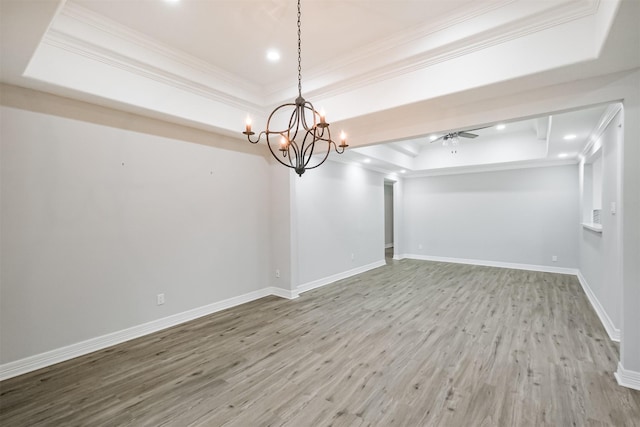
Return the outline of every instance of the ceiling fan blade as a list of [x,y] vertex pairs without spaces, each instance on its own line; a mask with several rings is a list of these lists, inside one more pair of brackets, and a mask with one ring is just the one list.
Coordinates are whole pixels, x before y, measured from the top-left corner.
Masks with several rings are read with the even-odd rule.
[[466,131],[463,131],[458,133],[458,136],[468,138],[475,138],[479,136],[476,134],[470,133]]

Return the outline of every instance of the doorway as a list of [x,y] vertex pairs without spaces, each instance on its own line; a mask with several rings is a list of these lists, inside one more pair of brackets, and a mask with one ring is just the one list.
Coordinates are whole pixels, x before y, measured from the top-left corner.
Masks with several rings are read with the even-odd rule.
[[394,207],[393,182],[385,180],[384,185],[384,217],[385,255],[385,259],[388,260],[392,259],[394,255]]

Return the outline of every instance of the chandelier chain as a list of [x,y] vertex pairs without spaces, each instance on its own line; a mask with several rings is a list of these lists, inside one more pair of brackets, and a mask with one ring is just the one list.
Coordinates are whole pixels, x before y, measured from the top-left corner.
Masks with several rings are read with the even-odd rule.
[[298,0],[297,8],[298,8],[297,14],[298,40],[298,83],[299,97],[302,97],[301,92],[301,4],[300,0]]

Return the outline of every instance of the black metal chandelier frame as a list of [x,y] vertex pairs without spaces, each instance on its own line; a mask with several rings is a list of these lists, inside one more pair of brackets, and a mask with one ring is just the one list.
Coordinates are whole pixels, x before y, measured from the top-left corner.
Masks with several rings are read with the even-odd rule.
[[[341,132],[340,145],[332,140],[329,125],[326,121],[324,115],[315,110],[311,102],[305,100],[302,96],[301,71],[301,9],[300,0],[297,1],[298,53],[298,96],[293,103],[287,103],[279,106],[272,111],[267,120],[266,130],[260,132],[255,139],[251,137],[256,134],[251,129],[251,125],[248,121],[244,132],[249,142],[255,144],[259,142],[264,134],[270,151],[275,159],[284,166],[291,168],[300,176],[307,170],[316,168],[326,161],[333,147],[337,154],[342,154],[347,146],[345,134]],[[279,111],[293,108],[288,123],[288,128],[281,130],[271,130],[272,119]],[[320,155],[317,163],[310,164],[314,154]],[[326,152],[316,145],[326,144]],[[313,117],[313,123],[308,123],[307,116]],[[277,137],[281,137],[279,141],[274,141]]]

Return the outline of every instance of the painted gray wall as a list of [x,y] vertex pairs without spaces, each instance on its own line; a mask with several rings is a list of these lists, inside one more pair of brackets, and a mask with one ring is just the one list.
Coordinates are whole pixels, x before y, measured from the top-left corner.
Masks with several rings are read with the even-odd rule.
[[393,184],[384,184],[384,211],[385,233],[385,247],[393,245],[394,241],[393,226],[394,222],[393,199]]
[[[581,200],[584,212],[590,211],[593,204],[596,208],[601,205],[602,210],[601,214],[602,234],[583,228],[579,232],[579,269],[596,297],[612,322],[615,328],[620,329],[622,320],[622,290],[620,240],[620,215],[611,213],[611,203],[620,204],[619,185],[621,139],[623,134],[623,129],[618,126],[622,124],[622,114],[618,113],[608,126],[598,142],[602,144],[600,152],[594,159],[592,166],[586,164],[581,166],[580,176],[583,181],[581,185],[583,192]],[[589,185],[590,178],[589,173],[590,168],[594,181]],[[596,177],[599,172],[602,178],[598,184]]]
[[[269,280],[272,286],[291,291],[297,287],[294,270],[295,256],[292,252],[292,223],[294,218],[292,214],[293,174],[274,160],[270,160],[269,172],[270,178],[270,225],[269,232],[271,248],[269,255],[270,263]],[[278,278],[276,272],[280,273]]]
[[621,350],[620,361],[624,369],[632,371],[640,375],[640,322],[640,257],[640,117],[640,70],[635,70],[619,80],[618,86],[625,90],[618,99],[624,99],[624,142],[622,168],[623,172],[622,195],[622,214],[617,221],[622,221],[623,227],[621,233],[623,252],[622,266],[623,282],[622,302],[623,310]]
[[[578,176],[577,165],[564,166],[406,179],[404,185],[405,250],[408,254],[561,267],[577,268]],[[558,256],[558,262],[552,262],[552,255]]]
[[[222,149],[90,122],[105,115],[124,125],[149,122],[156,130],[167,126],[125,114],[96,108],[96,113],[88,122],[1,106],[1,256],[0,315],[1,330],[0,361],[4,363],[65,346],[267,287],[269,240],[269,185],[268,164],[263,156]],[[88,106],[75,103],[71,106],[59,105],[55,108],[81,111]],[[156,306],[156,296],[165,293],[166,305]],[[43,95],[32,101],[40,109],[47,96]],[[217,137],[222,145],[226,138]],[[65,104],[61,97],[55,103]]]
[[328,161],[322,167],[308,171],[301,177],[295,177],[296,234],[298,261],[298,275],[299,285],[364,266],[384,259],[384,222],[383,211],[384,201],[383,178],[381,174],[357,166]]

